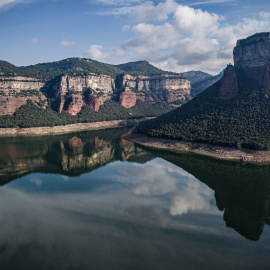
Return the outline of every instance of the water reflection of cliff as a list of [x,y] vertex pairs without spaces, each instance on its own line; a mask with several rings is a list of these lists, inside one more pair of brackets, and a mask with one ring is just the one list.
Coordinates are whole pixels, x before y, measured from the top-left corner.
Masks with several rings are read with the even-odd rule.
[[173,163],[187,171],[215,191],[215,195],[217,206],[220,211],[224,211],[223,217],[227,227],[233,228],[243,236],[251,240],[258,240],[263,231],[264,225],[270,225],[270,166],[243,165],[239,163],[219,161],[214,159],[191,155],[177,155],[165,153],[154,152],[154,154]]
[[100,131],[84,132],[73,134],[60,136],[36,138],[15,138],[3,139],[0,143],[0,185],[2,185],[32,172],[55,173],[71,176],[77,176],[91,171],[116,160],[143,163],[153,158],[149,153],[137,147],[133,143],[119,138],[128,130],[124,129],[110,129],[112,130]]

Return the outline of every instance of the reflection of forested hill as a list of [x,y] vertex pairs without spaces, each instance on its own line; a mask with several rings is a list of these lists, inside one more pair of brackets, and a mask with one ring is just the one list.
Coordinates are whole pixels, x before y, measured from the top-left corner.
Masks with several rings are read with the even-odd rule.
[[226,226],[234,228],[238,232],[245,237],[251,240],[258,240],[263,230],[265,224],[270,225],[270,166],[265,166],[243,165],[239,163],[220,161],[195,155],[188,154],[182,155],[176,155],[163,152],[152,152],[156,155],[182,168],[191,174],[214,190],[217,206],[221,212],[224,210],[224,219]]
[[137,147],[132,143],[119,138],[128,130],[124,129],[113,129],[100,132],[99,131],[85,132],[60,136],[37,138],[15,138],[3,139],[0,143],[0,184],[3,185],[6,183],[30,173],[34,172],[53,173],[57,173],[69,176],[77,176],[91,171],[99,167],[116,160],[124,161],[132,159],[133,162],[145,162],[153,158],[151,155]]

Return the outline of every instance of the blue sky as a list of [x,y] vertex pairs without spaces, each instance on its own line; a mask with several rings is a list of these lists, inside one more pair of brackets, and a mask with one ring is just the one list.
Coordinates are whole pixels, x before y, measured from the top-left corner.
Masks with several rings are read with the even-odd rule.
[[232,52],[237,39],[244,38],[257,32],[270,31],[270,0],[252,0],[162,0],[158,1],[132,0],[83,0],[79,1],[71,0],[0,0],[0,59],[8,61],[18,66],[59,60],[69,57],[84,57],[115,64],[139,60],[146,60],[163,69],[179,72],[191,70],[200,70],[215,74],[222,70],[227,64],[232,62]]

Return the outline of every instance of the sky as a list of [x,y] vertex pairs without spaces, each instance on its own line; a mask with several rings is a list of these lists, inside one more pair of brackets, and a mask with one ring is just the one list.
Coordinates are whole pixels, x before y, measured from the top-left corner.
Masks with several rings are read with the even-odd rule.
[[18,66],[22,66],[46,62],[56,61],[71,57],[89,58],[112,64],[118,64],[132,61],[145,60],[158,67],[168,71],[182,72],[193,70],[200,70],[215,75],[225,68],[227,64],[233,63],[233,48],[238,40],[259,32],[270,32],[270,0],[159,0],[27,0],[0,0],[0,59],[7,61]]

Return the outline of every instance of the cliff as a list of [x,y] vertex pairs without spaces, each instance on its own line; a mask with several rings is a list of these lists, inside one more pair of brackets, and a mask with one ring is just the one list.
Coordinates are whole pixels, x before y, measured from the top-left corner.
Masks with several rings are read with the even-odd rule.
[[259,33],[246,38],[247,39],[238,40],[233,52],[234,58],[234,62],[236,67],[242,67],[244,68],[262,66],[266,66],[270,65],[270,33]]
[[251,78],[257,83],[261,86],[270,88],[270,33],[259,33],[245,39],[239,40],[233,52],[234,58],[234,64],[237,69],[243,69],[246,75]]
[[31,100],[35,104],[42,107],[46,107],[47,103],[47,99],[41,90],[44,86],[44,83],[34,78],[25,77],[19,76],[10,76],[8,77],[4,76],[0,76],[0,116],[9,114],[11,115],[19,108],[27,103],[27,100]]
[[63,109],[66,109],[70,114],[75,115],[79,113],[84,105],[88,105],[96,111],[98,111],[100,106],[120,93],[119,100],[120,103],[123,107],[128,108],[135,106],[136,100],[140,100],[145,103],[152,104],[163,102],[172,105],[178,105],[177,101],[181,100],[180,104],[184,103],[190,94],[190,82],[182,77],[181,75],[165,75],[143,76],[142,75],[134,76],[128,74],[118,75],[114,78],[108,75],[92,74],[84,76],[75,76],[65,75],[60,77],[57,83],[53,86],[55,98],[58,100],[58,111],[61,113]]
[[[119,102],[123,107],[128,108],[134,107],[138,100],[150,105],[157,104],[167,104],[171,106],[178,106],[183,104],[189,99],[190,91],[190,82],[179,74],[163,71],[153,66],[148,61],[143,61],[133,62],[116,66],[98,62],[90,59],[74,58],[70,58],[60,61],[41,64],[25,67],[17,67],[4,61],[0,61],[0,115],[11,115],[15,113],[17,109],[24,105],[30,100],[35,104],[43,108],[49,107],[59,113],[65,111],[72,115],[76,115],[81,112],[83,107],[89,107],[97,112],[106,101],[113,100]],[[131,91],[126,93],[125,89],[129,89]]]

